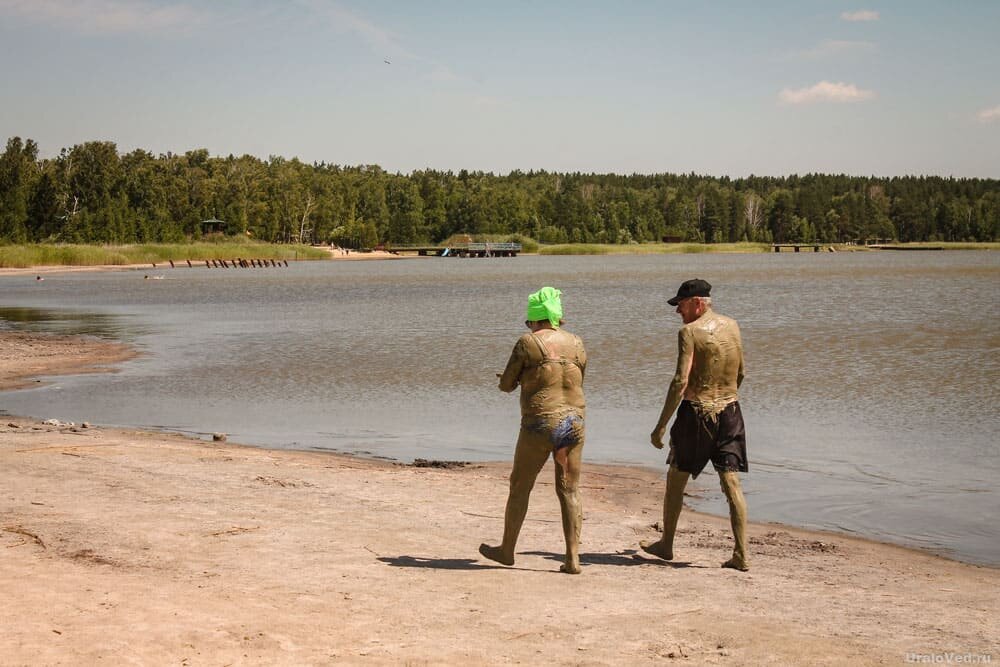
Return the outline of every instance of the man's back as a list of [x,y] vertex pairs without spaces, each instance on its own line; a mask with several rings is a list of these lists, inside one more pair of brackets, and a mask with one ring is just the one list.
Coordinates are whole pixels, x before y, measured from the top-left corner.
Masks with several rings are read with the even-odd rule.
[[708,309],[701,317],[681,328],[682,345],[686,341],[693,346],[694,358],[684,396],[687,400],[703,404],[723,404],[737,399],[737,389],[743,378],[743,351],[739,327],[736,321]]

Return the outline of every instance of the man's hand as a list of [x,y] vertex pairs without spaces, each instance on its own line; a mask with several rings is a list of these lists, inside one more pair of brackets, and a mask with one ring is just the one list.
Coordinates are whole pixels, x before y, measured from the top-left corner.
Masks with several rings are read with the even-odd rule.
[[655,448],[660,449],[664,448],[663,438],[666,432],[666,426],[658,427],[654,429],[650,436],[651,443]]

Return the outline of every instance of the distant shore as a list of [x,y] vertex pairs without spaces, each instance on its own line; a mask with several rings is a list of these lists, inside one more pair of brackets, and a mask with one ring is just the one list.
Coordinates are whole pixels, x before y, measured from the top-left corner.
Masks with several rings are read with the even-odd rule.
[[[684,510],[672,563],[643,558],[638,541],[655,538],[663,489],[662,475],[630,467],[585,465],[582,485],[585,517],[579,578],[560,574],[562,536],[549,463],[538,479],[514,568],[505,568],[478,557],[478,542],[499,540],[510,462],[441,468],[423,468],[322,453],[255,448],[164,434],[63,423],[51,422],[4,416],[0,430],[0,654],[12,664],[169,663],[403,663],[652,664],[685,659],[693,664],[898,664],[907,656],[950,653],[1000,656],[995,629],[1000,572],[866,540],[763,523],[750,525],[751,572],[744,574],[717,567],[732,548],[727,519]],[[132,354],[126,346],[86,339],[0,331],[0,387],[32,385],[36,375],[104,368]]]
[[[146,246],[0,246],[0,276],[82,271],[155,269],[169,267],[169,261],[184,267],[188,258],[197,266],[212,258],[231,260],[237,257],[285,261],[322,260],[355,261],[413,259],[418,255],[394,253],[390,250],[349,250],[328,246],[293,246],[277,244],[212,244],[202,243]],[[593,244],[540,245],[537,252],[522,252],[523,255],[622,255],[732,253],[760,253],[773,252],[772,243],[724,243],[714,244],[692,243]],[[1000,242],[921,242],[917,243],[891,243],[896,248],[931,248],[947,250],[1000,250]],[[810,247],[816,245],[823,251],[840,252],[878,252],[877,248],[858,245],[803,242],[801,246],[808,252]],[[150,261],[128,261],[137,257],[145,257]]]

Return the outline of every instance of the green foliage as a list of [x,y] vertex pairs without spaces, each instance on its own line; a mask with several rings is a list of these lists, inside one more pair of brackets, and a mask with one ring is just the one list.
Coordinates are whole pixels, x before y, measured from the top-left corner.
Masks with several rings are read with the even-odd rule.
[[206,149],[156,156],[140,149],[121,156],[112,142],[87,142],[63,150],[53,159],[39,159],[36,143],[13,136],[0,157],[0,243],[135,244],[195,242],[216,233],[272,243],[333,243],[356,249],[388,244],[438,243],[454,235],[505,237],[516,235],[551,246],[564,244],[642,246],[669,238],[690,243],[844,242],[876,237],[904,241],[1000,241],[1000,180],[927,177],[879,178],[813,174],[779,177],[715,178],[693,174],[622,175],[515,171],[504,177],[484,172],[423,170],[406,175],[388,173],[376,165],[344,166],[313,164],[273,156],[264,161],[252,156],[211,157]]

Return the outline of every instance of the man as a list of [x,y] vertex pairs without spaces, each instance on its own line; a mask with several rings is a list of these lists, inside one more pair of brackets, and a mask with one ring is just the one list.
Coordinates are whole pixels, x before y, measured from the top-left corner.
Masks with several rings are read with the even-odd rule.
[[572,574],[580,573],[578,548],[582,519],[582,511],[578,488],[584,439],[585,402],[583,384],[587,358],[581,339],[563,329],[561,292],[551,287],[545,287],[528,297],[526,325],[530,331],[519,338],[499,380],[499,389],[510,393],[520,385],[521,423],[510,479],[510,489],[506,506],[503,539],[499,546],[481,545],[479,551],[483,556],[505,565],[513,565],[516,542],[527,511],[529,497],[537,475],[551,453],[555,462],[555,485],[560,504],[566,551],[561,571]]
[[710,284],[700,278],[683,282],[674,298],[667,300],[681,316],[684,323],[679,332],[679,351],[676,370],[657,424],[651,434],[651,443],[661,450],[667,424],[676,409],[677,416],[670,431],[670,453],[667,460],[669,465],[663,508],[663,533],[660,541],[641,544],[643,551],[667,560],[673,559],[673,539],[683,500],[683,491],[689,477],[697,477],[710,460],[718,473],[723,491],[728,501],[735,544],[732,558],[723,563],[722,567],[748,571],[746,536],[746,508],[738,473],[748,471],[745,431],[737,391],[744,377],[744,362],[740,330],[735,320],[715,313],[711,307]]

